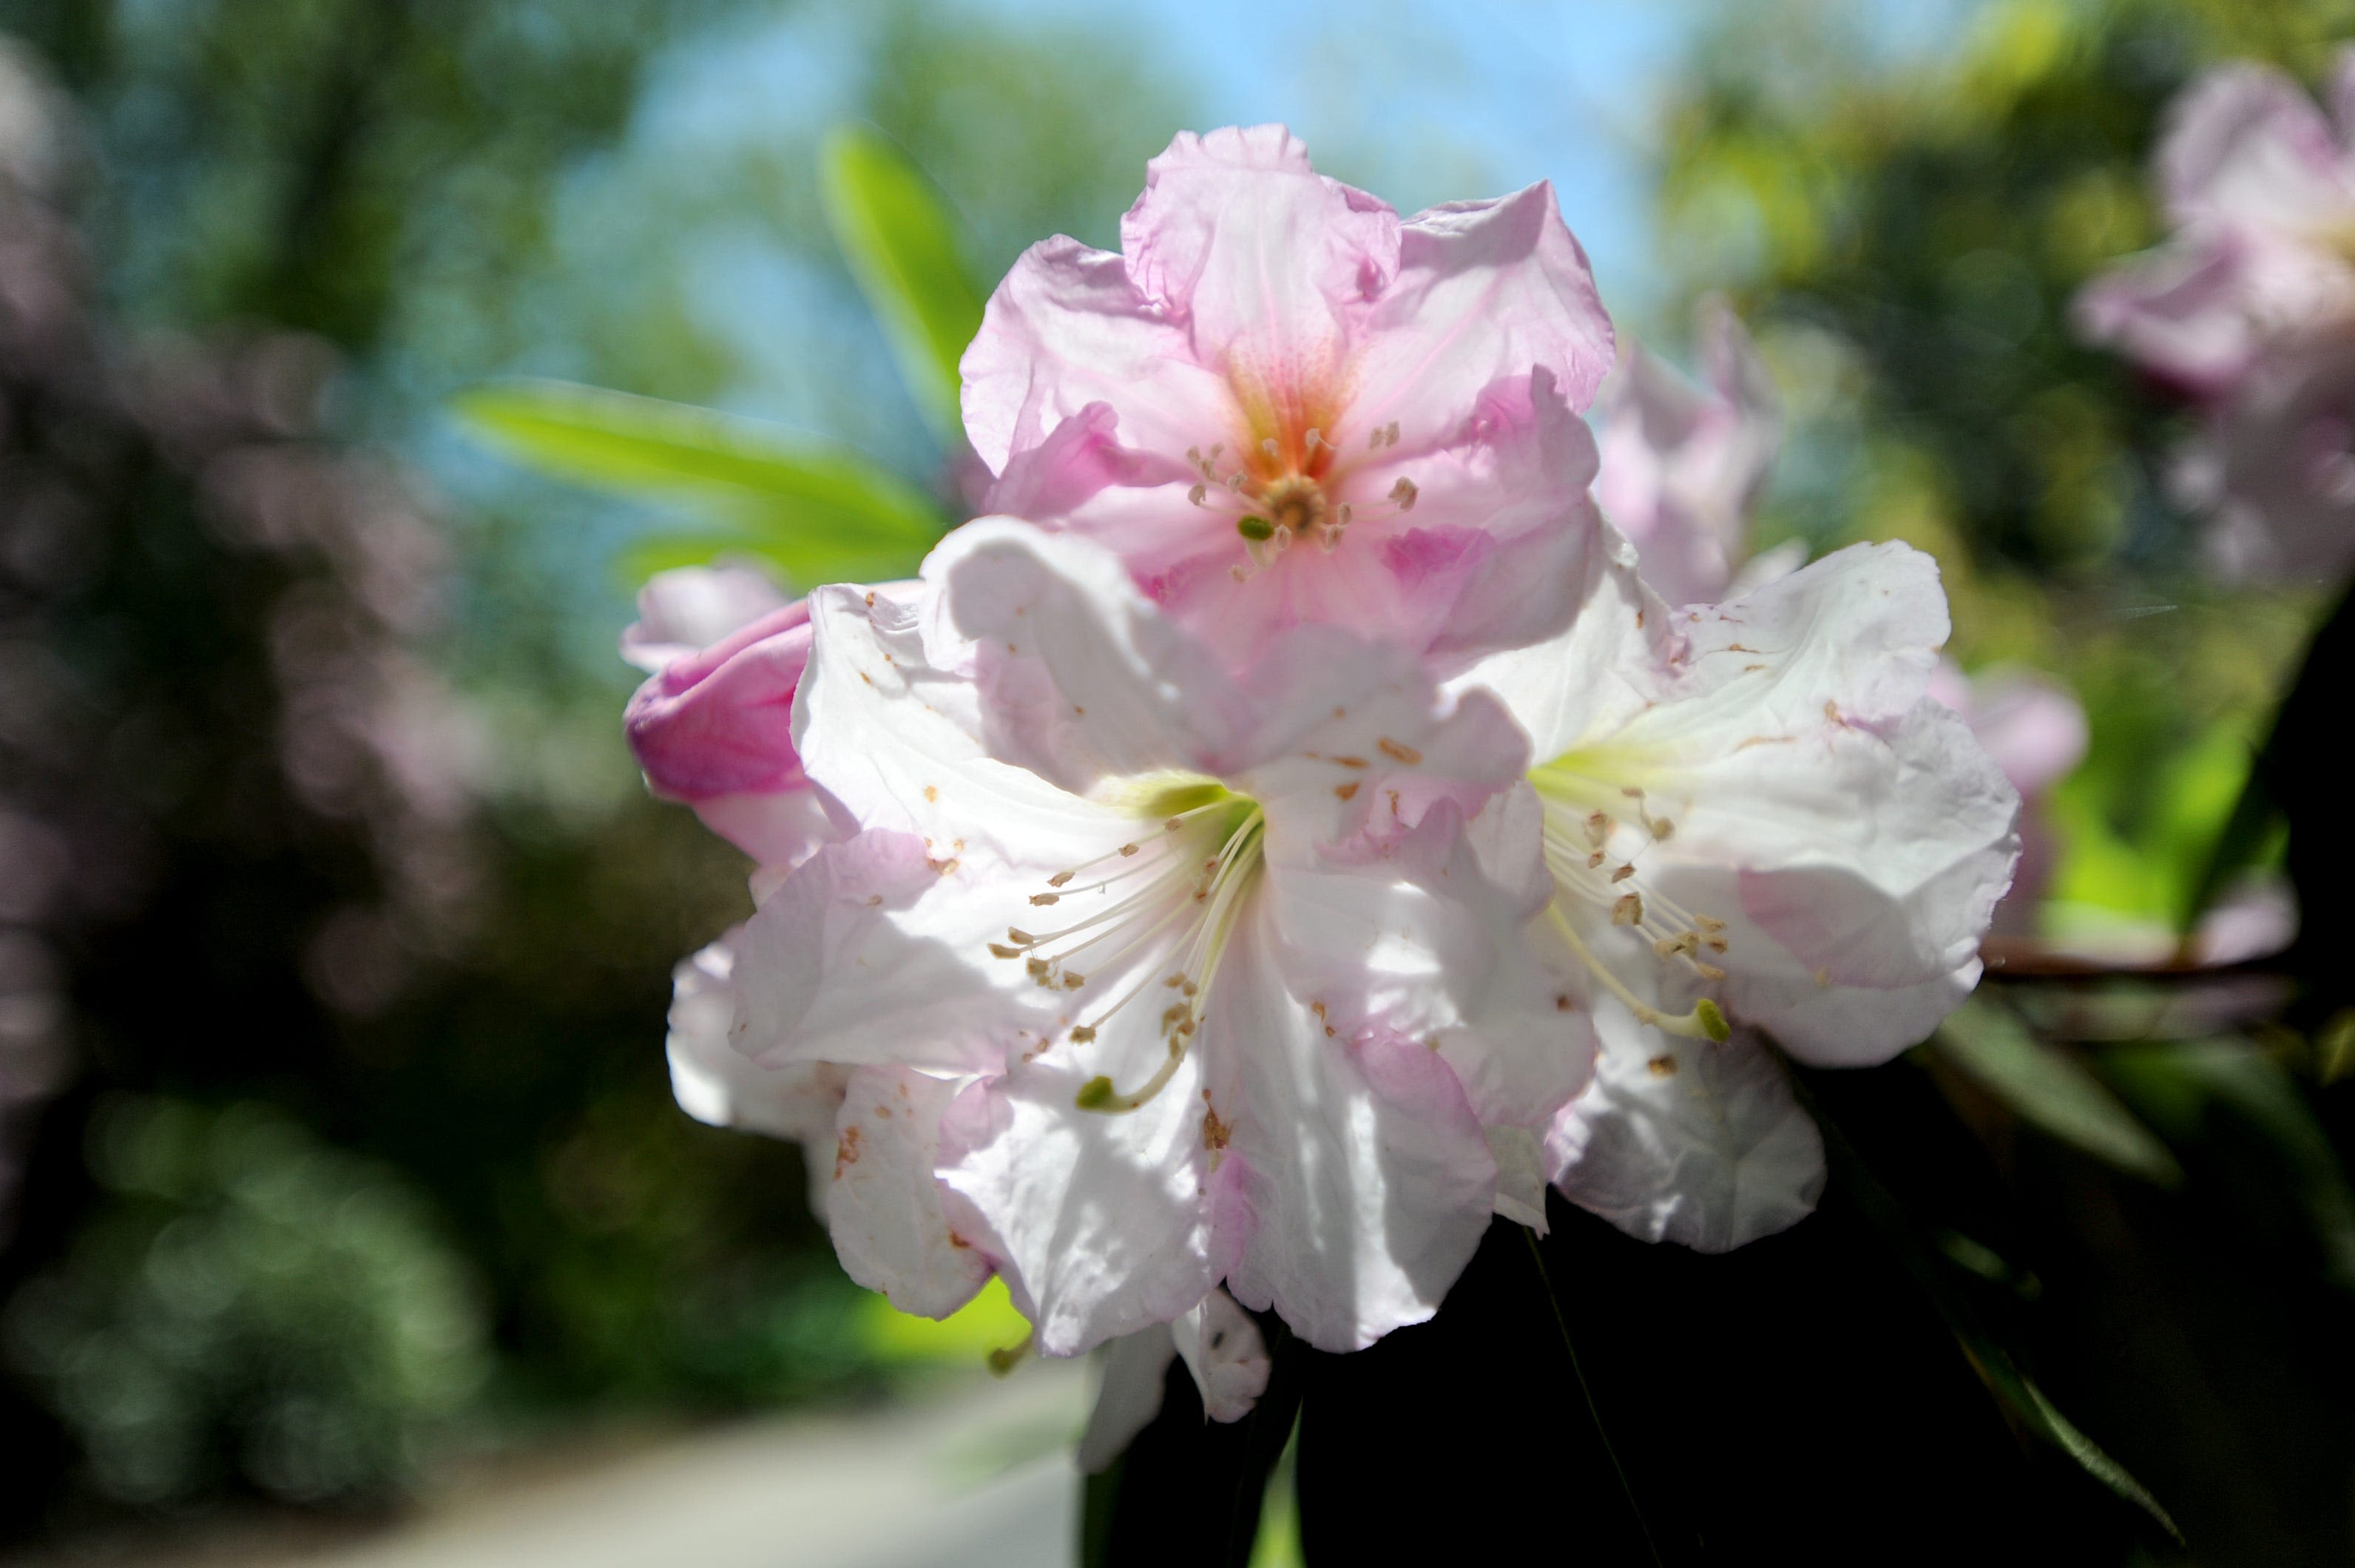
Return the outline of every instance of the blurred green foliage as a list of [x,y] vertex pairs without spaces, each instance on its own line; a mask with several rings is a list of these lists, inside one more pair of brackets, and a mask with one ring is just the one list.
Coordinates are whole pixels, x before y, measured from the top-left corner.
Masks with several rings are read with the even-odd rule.
[[10,1361],[47,1387],[88,1456],[98,1488],[122,1502],[176,1502],[238,1482],[275,1499],[307,1503],[376,1499],[408,1478],[436,1430],[464,1415],[489,1367],[480,1293],[413,1194],[388,1167],[325,1147],[276,1109],[250,1102],[215,1112],[169,1098],[109,1100],[91,1120],[91,1161],[106,1198],[86,1221],[64,1259],[13,1299],[5,1324]]

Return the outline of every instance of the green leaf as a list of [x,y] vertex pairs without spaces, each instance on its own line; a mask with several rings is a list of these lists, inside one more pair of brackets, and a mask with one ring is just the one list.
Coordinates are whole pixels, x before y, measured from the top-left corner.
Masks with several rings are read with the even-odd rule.
[[872,130],[843,125],[829,133],[821,154],[824,199],[829,221],[856,280],[885,331],[909,389],[933,432],[945,445],[962,435],[959,361],[981,324],[985,299],[960,259],[956,219],[936,189],[906,157]]
[[2001,1006],[1982,997],[1975,997],[1945,1020],[1934,1045],[1935,1052],[2030,1125],[2133,1176],[2172,1189],[2182,1181],[2182,1169],[2166,1146],[2115,1097],[2090,1071],[2063,1051],[2037,1039]]
[[1931,1302],[1986,1385],[2013,1419],[2073,1461],[2088,1477],[2142,1512],[2180,1546],[2184,1539],[2168,1511],[2127,1470],[2062,1415],[2028,1374],[1963,1288],[1956,1264],[1944,1254],[1829,1114],[1805,1072],[1793,1073],[1793,1090],[1821,1129],[1832,1180],[1842,1188],[1886,1247]]
[[2122,1466],[2066,1418],[2033,1380],[2026,1375],[2002,1349],[1984,1335],[1957,1326],[1957,1336],[1977,1370],[2010,1413],[2038,1435],[2072,1458],[2084,1472],[2150,1518],[2179,1543],[2184,1542],[2181,1532],[2162,1505]]
[[702,509],[742,540],[742,552],[764,557],[799,584],[906,574],[947,526],[941,509],[926,493],[851,453],[790,437],[765,425],[694,407],[565,383],[517,380],[463,393],[452,405],[461,420],[492,444],[549,476],[618,494]]

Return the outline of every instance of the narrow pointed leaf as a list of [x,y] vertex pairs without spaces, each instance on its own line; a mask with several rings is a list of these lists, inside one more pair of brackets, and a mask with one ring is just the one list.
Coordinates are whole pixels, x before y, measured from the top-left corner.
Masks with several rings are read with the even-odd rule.
[[932,185],[895,148],[869,129],[844,125],[829,133],[822,152],[823,187],[827,216],[850,270],[882,326],[911,394],[938,439],[948,444],[961,437],[959,361],[982,321],[984,298],[960,257],[955,218]]
[[924,492],[851,453],[794,439],[764,425],[698,408],[565,383],[522,380],[477,389],[456,399],[453,410],[475,432],[510,455],[549,476],[621,495],[685,505],[709,513],[730,532],[742,534],[747,551],[769,558],[796,583],[904,574],[945,528],[946,517]]
[[2091,1072],[2064,1052],[2035,1038],[2000,1005],[1979,997],[1945,1020],[1934,1047],[1938,1054],[2033,1126],[2126,1172],[2166,1188],[2179,1185],[2183,1172],[2171,1152]]

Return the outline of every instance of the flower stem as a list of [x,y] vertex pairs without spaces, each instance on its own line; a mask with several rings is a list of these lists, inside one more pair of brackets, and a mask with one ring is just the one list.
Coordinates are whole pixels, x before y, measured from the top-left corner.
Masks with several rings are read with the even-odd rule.
[[1523,1226],[1524,1238],[1574,1376],[1597,1434],[1656,1568],[1664,1568],[1664,1563],[1644,1511],[1601,1417],[1599,1408],[1582,1370],[1567,1321],[1554,1292],[1535,1231]]

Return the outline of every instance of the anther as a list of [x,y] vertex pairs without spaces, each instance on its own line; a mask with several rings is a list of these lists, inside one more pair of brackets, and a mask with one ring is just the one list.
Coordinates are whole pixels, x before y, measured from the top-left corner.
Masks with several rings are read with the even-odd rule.
[[1592,852],[1587,859],[1586,863],[1589,869],[1599,869],[1607,858],[1604,850],[1598,849]]
[[1392,421],[1387,426],[1384,432],[1386,444],[1395,446],[1400,441],[1400,426],[1397,421]]
[[1076,1044],[1086,1044],[1093,1042],[1096,1038],[1096,1029],[1092,1026],[1077,1026],[1070,1031],[1070,1039]]
[[1280,452],[1279,444],[1273,437],[1262,440],[1261,446],[1263,454],[1271,459],[1276,458]]
[[988,949],[994,956],[1003,959],[1011,959],[1022,956],[1022,950],[1002,944],[993,942],[988,944]]
[[1722,981],[1726,976],[1726,972],[1723,968],[1705,962],[1695,961],[1695,970],[1705,979],[1713,983]]
[[1641,923],[1643,916],[1643,904],[1639,894],[1631,892],[1623,895],[1613,904],[1612,920],[1614,925],[1636,925]]
[[1188,492],[1189,502],[1198,507],[1204,505],[1207,494],[1207,484],[1198,483],[1191,486]]
[[1140,847],[1135,843],[1129,843],[1122,846],[1118,852],[1123,858],[1133,857],[1139,852]]
[[1239,493],[1242,490],[1245,481],[1245,475],[1241,470],[1238,470],[1226,479],[1226,486],[1231,491]]
[[1591,845],[1600,848],[1607,840],[1613,826],[1612,819],[1603,812],[1597,810],[1585,819],[1584,831]]
[[1339,525],[1345,527],[1350,523],[1353,517],[1353,507],[1351,504],[1344,503],[1337,507],[1337,521]]
[[1078,990],[1085,985],[1085,977],[1079,973],[1067,971],[1061,977],[1060,984],[1066,990]]
[[1408,478],[1401,476],[1396,482],[1389,494],[1391,499],[1396,501],[1401,513],[1412,510],[1419,494],[1418,487]]
[[1050,892],[1031,895],[1028,901],[1035,906],[1052,906],[1060,901],[1060,894]]
[[[1626,880],[1635,874],[1635,868],[1630,864],[1623,864],[1612,872],[1609,880],[1614,884]],[[1603,858],[1599,851],[1593,859],[1598,861]]]
[[1008,940],[1016,944],[1026,947],[1035,945],[1039,939],[1018,928],[1008,927],[1007,932]]
[[1050,887],[1059,889],[1064,887],[1073,879],[1075,871],[1066,870],[1058,873],[1048,880]]
[[1675,830],[1675,826],[1672,820],[1664,817],[1651,820],[1648,825],[1654,840],[1665,842],[1672,837]]
[[1312,427],[1305,432],[1304,442],[1305,448],[1313,453],[1322,441],[1321,432],[1317,428]]

